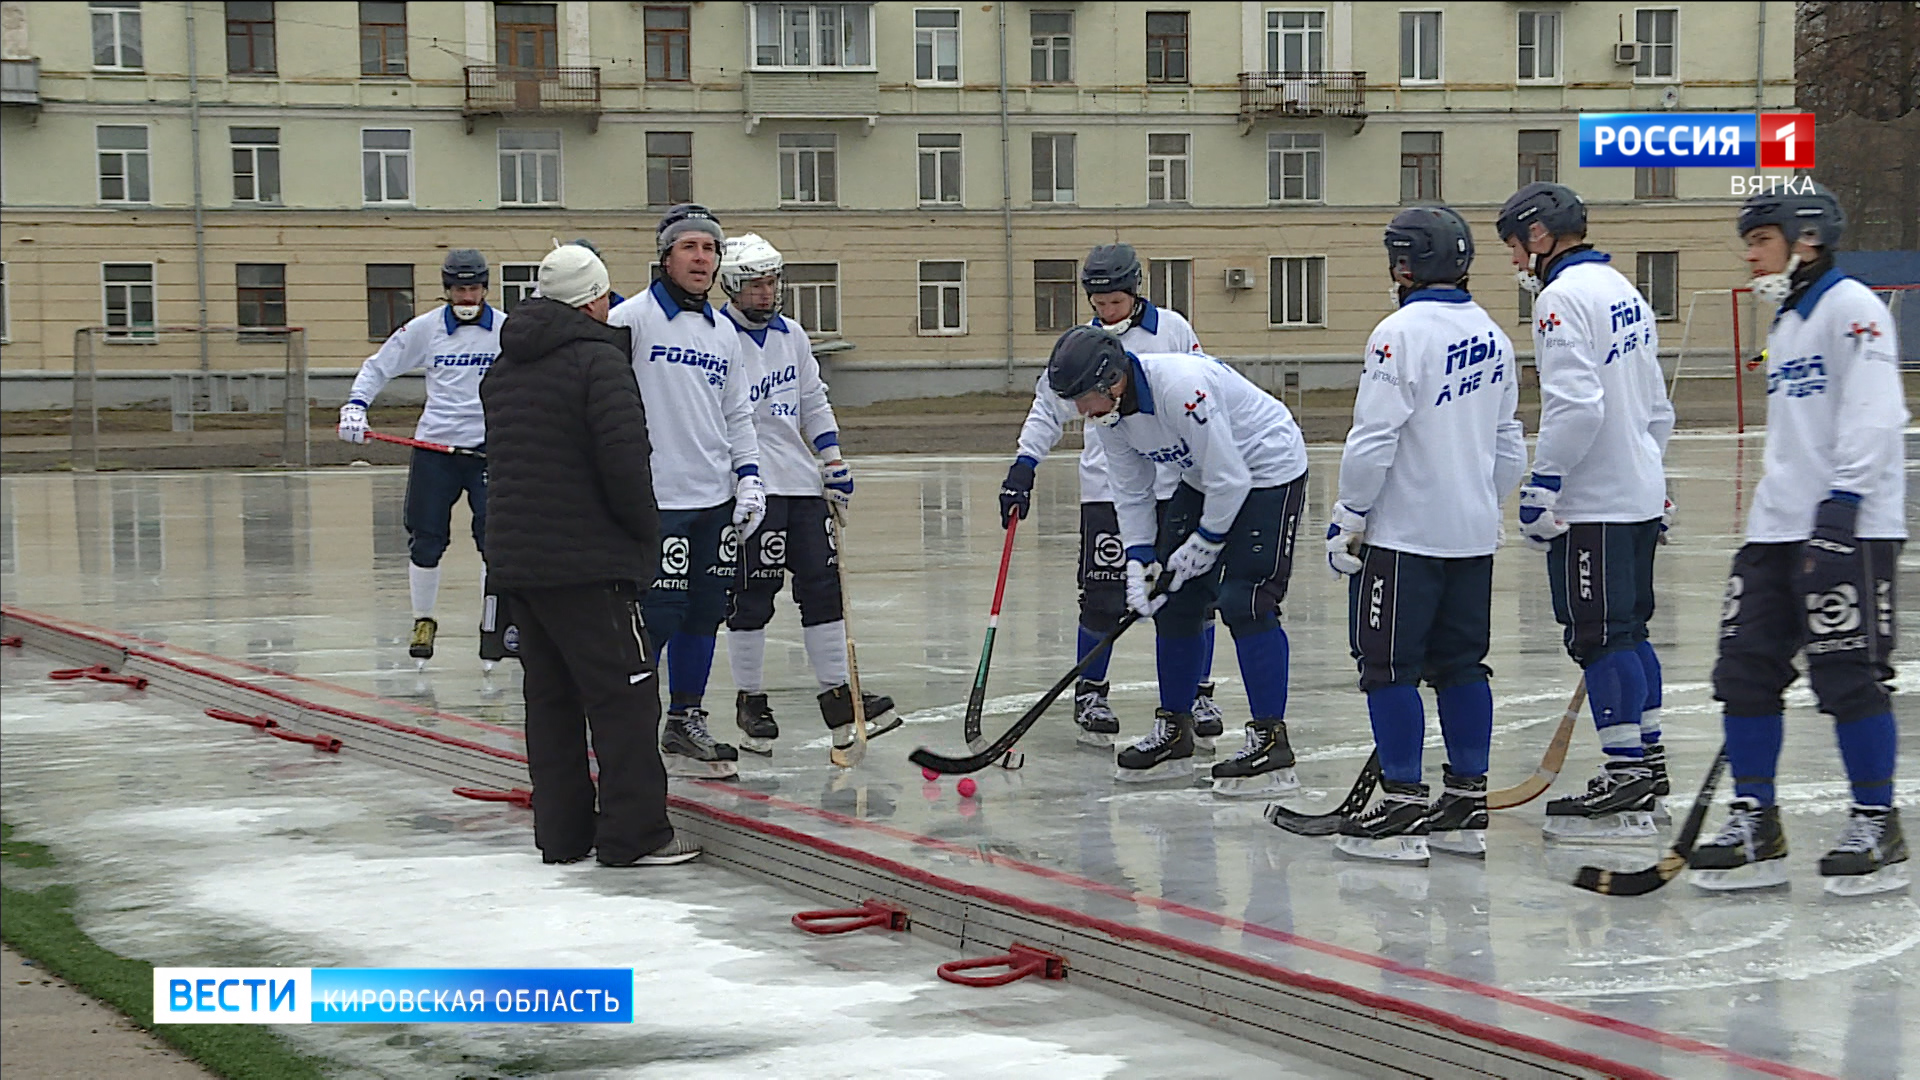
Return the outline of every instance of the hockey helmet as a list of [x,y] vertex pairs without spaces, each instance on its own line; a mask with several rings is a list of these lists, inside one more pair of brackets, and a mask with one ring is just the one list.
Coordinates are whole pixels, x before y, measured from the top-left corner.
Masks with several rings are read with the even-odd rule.
[[1469,225],[1457,212],[1446,206],[1419,206],[1405,209],[1397,213],[1385,230],[1384,239],[1391,272],[1403,274],[1415,284],[1452,284],[1466,276],[1475,253]]
[[717,217],[707,208],[698,204],[686,203],[671,207],[661,218],[656,230],[657,251],[664,254],[678,237],[689,232],[705,232],[714,238],[716,245],[725,244],[725,235]]
[[1138,294],[1142,273],[1140,260],[1131,245],[1124,243],[1095,246],[1087,256],[1080,277],[1083,288],[1088,295],[1111,292],[1124,292]]
[[445,258],[442,268],[442,287],[449,289],[459,285],[477,285],[486,286],[490,283],[490,272],[488,264],[482,253],[474,249],[451,249]]
[[1766,225],[1777,225],[1790,243],[1803,240],[1829,250],[1840,240],[1846,225],[1844,213],[1833,193],[1826,187],[1809,181],[1812,192],[1783,190],[1752,195],[1742,206],[1737,221],[1737,234],[1742,237],[1754,229]]
[[1107,392],[1118,382],[1127,362],[1127,353],[1119,338],[1105,329],[1085,324],[1071,327],[1056,342],[1047,365],[1046,374],[1049,387],[1062,399],[1072,400],[1094,391]]
[[1566,185],[1536,181],[1523,186],[1506,201],[1496,218],[1496,230],[1503,243],[1518,237],[1525,241],[1534,222],[1539,222],[1550,236],[1571,235],[1584,235],[1587,229],[1587,209],[1579,195]]

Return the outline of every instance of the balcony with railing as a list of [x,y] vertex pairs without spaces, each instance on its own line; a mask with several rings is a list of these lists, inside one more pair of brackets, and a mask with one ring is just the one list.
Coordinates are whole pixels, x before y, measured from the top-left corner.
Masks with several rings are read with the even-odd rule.
[[1365,95],[1366,72],[1241,72],[1239,78],[1241,99],[1240,116],[1245,125],[1263,118],[1311,117],[1330,116],[1364,120],[1367,115]]
[[870,130],[876,123],[880,112],[880,95],[877,73],[870,70],[821,69],[813,71],[769,71],[749,70],[744,74],[743,83],[748,133],[752,134],[761,122],[768,119],[863,120]]
[[602,110],[601,74],[599,67],[551,67],[529,68],[487,65],[466,67],[464,110],[468,133],[472,133],[474,117],[490,115],[505,116],[552,114],[582,115],[588,118],[589,130],[595,130]]
[[40,59],[6,59],[0,61],[0,105],[25,107],[36,117],[41,106],[40,81]]

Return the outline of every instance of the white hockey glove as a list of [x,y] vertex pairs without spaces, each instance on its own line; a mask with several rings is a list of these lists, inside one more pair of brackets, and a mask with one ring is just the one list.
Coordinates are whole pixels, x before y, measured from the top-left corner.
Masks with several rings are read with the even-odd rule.
[[1366,514],[1353,510],[1343,503],[1335,503],[1326,535],[1326,549],[1329,566],[1337,576],[1348,576],[1359,572],[1364,564],[1358,553],[1363,543],[1367,525]]
[[819,470],[822,481],[824,497],[843,512],[849,510],[854,487],[849,466],[840,458],[837,446],[831,446],[819,456]]
[[750,535],[759,527],[766,513],[767,504],[764,484],[757,475],[747,475],[738,478],[735,493],[735,503],[732,520],[743,540]]
[[1529,547],[1538,551],[1547,551],[1553,539],[1566,533],[1569,525],[1556,517],[1555,510],[1561,486],[1561,477],[1533,474],[1520,489],[1518,517],[1523,537]]
[[340,440],[361,445],[366,442],[369,428],[366,407],[350,401],[340,407],[337,431]]
[[1128,550],[1127,577],[1127,600],[1129,608],[1144,618],[1151,618],[1167,601],[1167,595],[1152,596],[1152,589],[1163,570],[1150,547],[1142,545]]
[[1167,592],[1178,591],[1187,581],[1206,575],[1216,566],[1219,556],[1225,545],[1223,541],[1208,540],[1196,531],[1192,534],[1169,557],[1166,568],[1173,575]]

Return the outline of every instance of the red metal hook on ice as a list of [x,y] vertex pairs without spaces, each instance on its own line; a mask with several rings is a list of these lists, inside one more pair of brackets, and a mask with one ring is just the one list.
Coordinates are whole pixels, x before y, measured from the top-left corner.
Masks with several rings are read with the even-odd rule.
[[124,685],[143,690],[147,687],[148,683],[145,677],[137,675],[116,673],[105,664],[96,664],[88,667],[69,669],[62,669],[49,672],[50,680],[69,681],[85,678],[90,680]]
[[872,927],[882,927],[890,931],[903,931],[909,929],[910,921],[907,910],[873,899],[866,899],[860,907],[849,909],[801,911],[793,915],[790,921],[798,929],[815,935],[834,935]]
[[279,727],[278,721],[263,714],[250,716],[218,707],[211,707],[204,710],[207,716],[219,720],[246,725],[261,730]]
[[19,635],[5,635],[0,637],[0,647],[15,648],[23,648],[24,644],[23,638]]
[[480,801],[505,803],[518,808],[530,808],[532,791],[526,789],[516,788],[504,791],[466,787],[455,787],[453,793],[464,798]]
[[[937,973],[941,979],[961,985],[980,987],[1002,986],[1034,974],[1051,981],[1066,977],[1066,962],[1063,957],[1014,942],[1006,955],[945,962],[938,966]],[[995,975],[972,976],[959,974],[962,970],[1003,967],[1007,970]]]
[[276,726],[261,729],[268,734],[279,739],[311,745],[320,750],[331,753],[338,753],[344,744],[338,737],[322,734],[307,735],[285,730]]

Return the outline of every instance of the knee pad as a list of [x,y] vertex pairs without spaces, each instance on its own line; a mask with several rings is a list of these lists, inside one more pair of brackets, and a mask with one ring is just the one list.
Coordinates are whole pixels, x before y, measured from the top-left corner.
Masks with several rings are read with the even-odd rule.
[[1211,599],[1201,595],[1199,590],[1190,591],[1183,589],[1170,595],[1166,603],[1153,618],[1158,634],[1163,637],[1177,638],[1196,637],[1201,635],[1211,609]]
[[1715,699],[1722,702],[1728,715],[1739,716],[1764,716],[1778,714],[1784,712],[1783,693],[1792,676],[1783,681],[1773,665],[1759,657],[1740,653],[1723,653],[1715,663],[1712,679]]
[[1218,608],[1221,619],[1236,638],[1249,634],[1262,632],[1280,627],[1278,606],[1256,595],[1261,583],[1229,578],[1223,584],[1219,595]]
[[682,633],[710,636],[716,633],[724,618],[728,601],[726,588],[716,580],[701,580],[711,575],[703,575],[695,578],[690,584],[686,610],[680,629]]
[[734,631],[757,631],[765,628],[771,620],[774,610],[775,595],[772,591],[755,587],[751,582],[746,589],[732,592],[729,596],[726,624],[728,629]]
[[841,586],[836,570],[828,569],[822,572],[803,575],[793,574],[792,590],[795,600],[800,609],[802,626],[813,626],[840,621],[844,617]]
[[1117,626],[1127,610],[1124,585],[1117,582],[1098,581],[1091,583],[1080,591],[1080,625],[1100,636],[1110,632]]
[[1891,711],[1891,699],[1886,687],[1876,676],[1874,666],[1865,660],[1865,651],[1861,650],[1844,660],[1832,654],[1808,656],[1808,679],[1821,711],[1830,715],[1838,723],[1845,723]]
[[418,531],[411,531],[408,542],[409,558],[413,565],[431,569],[439,565],[443,555],[450,543],[450,537],[424,534]]

